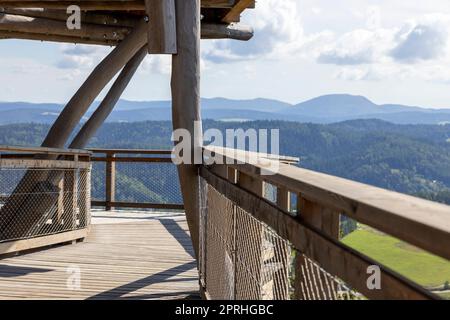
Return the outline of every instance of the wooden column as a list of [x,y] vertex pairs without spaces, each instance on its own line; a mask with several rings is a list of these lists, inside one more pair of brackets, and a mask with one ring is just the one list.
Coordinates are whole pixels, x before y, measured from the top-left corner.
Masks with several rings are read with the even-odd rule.
[[[295,298],[303,300],[307,299],[330,300],[337,296],[336,288],[332,280],[312,262],[307,259],[298,251],[295,260],[295,277],[294,286]],[[340,216],[339,212],[337,212],[304,198],[298,194],[297,209],[297,218],[318,229],[330,237],[337,240],[339,239]],[[323,289],[325,286],[326,290]]]
[[[192,160],[194,160],[194,154],[201,145],[201,136],[195,141],[194,133],[195,129],[194,121],[201,121],[200,104],[200,0],[176,0],[175,5],[177,40],[177,47],[178,53],[172,57],[172,77],[171,81],[172,95],[172,106],[173,126],[174,130],[181,128],[188,130],[191,134],[192,138]],[[199,216],[200,212],[199,199],[199,182],[198,167],[193,164],[183,164],[178,166],[179,176],[187,220],[196,256],[198,258],[199,232]],[[200,145],[195,147],[194,143]]]
[[76,168],[72,170],[68,170],[64,171],[64,193],[65,197],[64,206],[64,216],[63,214],[64,224],[65,228],[75,229],[76,225],[75,224],[75,220],[77,204],[77,188],[78,190],[77,181],[77,173]]
[[115,165],[115,161],[111,161],[115,156],[115,154],[111,153],[109,153],[105,156],[107,157],[106,164],[106,170],[105,177],[106,175],[105,192],[106,210],[109,211],[113,210],[111,203],[115,201],[115,180],[116,174]]
[[145,0],[147,14],[149,18],[148,29],[148,52],[152,54],[177,54],[176,26],[175,13],[175,0]]

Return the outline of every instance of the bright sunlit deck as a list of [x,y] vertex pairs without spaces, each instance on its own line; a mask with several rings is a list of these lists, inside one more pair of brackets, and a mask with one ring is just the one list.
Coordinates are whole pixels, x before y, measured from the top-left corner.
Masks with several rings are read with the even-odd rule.
[[[183,213],[161,213],[110,211],[93,211],[91,230],[85,241],[51,248],[41,251],[4,259],[0,263],[0,299],[150,299],[199,299],[198,275],[185,217]],[[70,276],[76,273],[78,267],[80,271],[80,289],[74,289]]]

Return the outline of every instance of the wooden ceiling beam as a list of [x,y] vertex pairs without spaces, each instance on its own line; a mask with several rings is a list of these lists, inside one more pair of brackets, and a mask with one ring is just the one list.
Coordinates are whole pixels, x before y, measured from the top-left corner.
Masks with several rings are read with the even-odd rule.
[[84,44],[95,45],[112,46],[116,46],[120,41],[114,40],[108,40],[101,38],[83,38],[77,37],[65,36],[54,34],[44,34],[24,32],[6,31],[0,31],[0,39],[6,40],[7,39],[33,40],[37,41],[56,42],[61,43]]
[[253,37],[254,33],[253,29],[250,27],[237,24],[225,25],[227,24],[202,23],[201,33],[202,39],[231,39],[235,40],[248,41]]
[[242,12],[248,8],[253,5],[254,7],[254,0],[239,0],[231,9],[225,16],[222,20],[223,22],[228,23],[236,22],[240,20],[240,16]]
[[[0,0],[0,6],[7,6],[11,3],[15,3],[19,2],[24,4],[29,3],[39,3],[43,4],[46,3],[49,5],[58,5],[63,6],[70,2],[70,3],[79,5],[84,6],[95,4],[103,4],[102,7],[106,4],[114,5],[114,3],[118,3],[126,6],[129,4],[133,6],[137,3],[139,3],[141,8],[145,8],[145,0],[79,0],[75,1],[61,0],[18,0]],[[240,0],[201,0],[201,8],[227,8],[229,9],[239,5]],[[255,8],[255,0],[250,0],[248,3],[246,8]]]
[[[145,3],[142,1],[138,1],[134,0],[130,1],[126,0],[122,1],[113,1],[110,0],[106,1],[81,1],[76,3],[82,10],[87,11],[95,11],[99,10],[112,11],[140,11],[145,12]],[[66,10],[69,6],[74,4],[74,1],[34,1],[36,0],[28,1],[10,1],[0,0],[0,7],[9,8],[33,8],[56,9],[61,9]]]
[[117,40],[122,39],[130,32],[130,28],[105,26],[106,25],[97,25],[84,23],[82,29],[74,29],[72,30],[68,29],[65,22],[42,18],[36,18],[19,15],[0,13],[0,31],[24,32],[29,33],[52,34],[63,36],[86,38],[103,38],[106,40]]
[[[124,39],[125,36],[131,32],[132,26],[112,25],[104,24],[102,20],[98,20],[98,14],[89,12],[85,13],[86,17],[92,23],[85,23],[81,30],[68,30],[65,23],[67,17],[55,11],[22,9],[18,11],[10,10],[5,13],[0,13],[0,39],[23,39],[49,41],[75,43],[109,45],[114,46]],[[202,39],[231,39],[245,41],[251,39],[253,35],[253,31],[250,27],[238,25],[215,24],[209,23],[201,23],[201,33]],[[133,19],[127,17],[123,17],[124,20],[118,19],[117,24],[123,24],[127,23],[135,26],[142,17]]]
[[[108,13],[86,12],[82,11],[81,14],[81,20],[85,23],[109,26],[134,27],[142,16],[131,15],[126,13],[112,12]],[[66,21],[68,16],[66,10],[56,9],[30,8],[0,8],[0,13],[3,13],[15,15],[19,15],[36,18],[45,18],[58,21]]]
[[[232,8],[241,0],[202,0],[201,5],[204,8]],[[255,0],[251,0],[251,2],[248,7],[249,8],[255,8]]]

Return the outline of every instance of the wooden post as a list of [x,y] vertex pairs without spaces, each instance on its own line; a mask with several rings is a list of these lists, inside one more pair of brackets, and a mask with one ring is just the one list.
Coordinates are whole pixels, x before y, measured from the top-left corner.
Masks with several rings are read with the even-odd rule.
[[106,189],[105,191],[106,203],[106,208],[104,208],[108,211],[111,211],[113,209],[111,205],[111,203],[115,201],[115,180],[116,174],[115,165],[115,161],[112,161],[112,158],[116,157],[114,153],[108,153],[106,156],[106,181],[105,185]]
[[238,185],[250,192],[260,197],[264,197],[264,183],[262,180],[256,179],[252,177],[241,172],[239,172],[238,175]]
[[238,174],[237,170],[231,167],[228,167],[228,171],[227,175],[228,179],[231,183],[236,184],[238,179]]
[[339,239],[340,216],[339,212],[337,212],[308,200],[300,196],[299,195],[297,204],[299,213],[298,218],[319,229],[334,239]]
[[177,54],[176,24],[175,15],[175,0],[145,0],[147,14],[149,19],[148,28],[148,52],[151,54]]
[[63,185],[64,195],[64,212],[63,216],[64,224],[64,229],[72,228],[73,215],[75,214],[74,201],[74,187],[75,175],[76,169],[64,170],[64,181]]
[[[298,251],[295,260],[295,270],[294,293],[296,299],[312,299],[329,300],[336,296],[336,292],[331,279],[310,262]],[[297,218],[306,222],[310,225],[320,230],[325,234],[334,239],[339,239],[340,216],[339,213],[303,198],[299,193],[297,203]],[[324,286],[329,286],[329,290],[321,290]]]
[[277,205],[282,209],[285,211],[289,212],[291,211],[290,194],[288,190],[284,187],[280,186],[277,186]]
[[[201,121],[200,104],[200,0],[176,0],[175,5],[176,19],[177,45],[178,53],[172,57],[172,77],[171,81],[172,95],[172,106],[173,126],[174,130],[182,128],[187,130],[192,135],[191,160],[193,161],[198,148],[201,148],[201,137],[194,137],[196,121]],[[199,217],[200,213],[199,196],[200,185],[199,180],[198,168],[192,161],[192,164],[182,164],[178,166],[179,176],[187,220],[194,249],[197,258],[198,258],[199,242]]]
[[57,213],[55,218],[52,222],[53,225],[57,225],[59,229],[61,226],[61,220],[63,219],[64,201],[64,179],[61,179],[58,185],[59,191],[58,201],[57,208]]

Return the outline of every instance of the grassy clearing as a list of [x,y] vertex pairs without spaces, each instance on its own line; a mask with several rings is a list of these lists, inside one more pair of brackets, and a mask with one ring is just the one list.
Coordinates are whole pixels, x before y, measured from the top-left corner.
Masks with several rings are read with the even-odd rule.
[[361,227],[344,238],[342,242],[370,257],[378,261],[384,265],[425,287],[430,288],[442,286],[446,281],[450,281],[450,262],[446,260],[423,251],[417,248],[407,244],[395,238],[365,227]]

